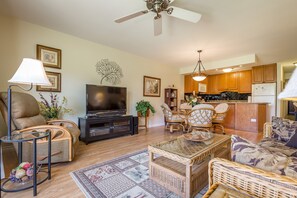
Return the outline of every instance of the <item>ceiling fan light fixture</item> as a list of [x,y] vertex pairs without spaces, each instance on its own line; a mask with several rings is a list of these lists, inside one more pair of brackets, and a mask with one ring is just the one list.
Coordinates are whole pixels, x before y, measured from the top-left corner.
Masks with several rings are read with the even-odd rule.
[[223,72],[227,73],[232,71],[234,69],[232,68],[226,68],[222,70],[224,71]]
[[[200,53],[203,51],[201,50],[196,51],[199,53],[199,58],[197,63],[192,73],[192,76],[193,80],[198,81],[204,81],[202,80],[206,79],[207,75],[205,74],[206,72],[204,67],[200,58]],[[201,68],[203,69],[203,73],[201,72]],[[196,72],[197,67],[198,67],[198,71]]]

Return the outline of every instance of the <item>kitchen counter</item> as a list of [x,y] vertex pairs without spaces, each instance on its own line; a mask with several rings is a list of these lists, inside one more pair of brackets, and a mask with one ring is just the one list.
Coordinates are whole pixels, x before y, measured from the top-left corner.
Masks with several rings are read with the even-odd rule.
[[229,104],[229,109],[226,116],[224,124],[223,124],[226,128],[239,130],[253,132],[263,132],[263,126],[266,121],[266,106],[271,103],[267,103],[262,102],[258,103],[249,103],[246,101],[213,101],[209,102],[205,102],[205,104],[210,104],[214,106],[215,106],[220,103],[225,103]]
[[271,103],[263,102],[250,102],[241,100],[237,101],[233,100],[235,101],[231,100],[218,100],[216,101],[211,101],[203,102],[201,103],[210,104],[216,104],[223,103],[234,104],[238,103],[251,104],[269,104]]

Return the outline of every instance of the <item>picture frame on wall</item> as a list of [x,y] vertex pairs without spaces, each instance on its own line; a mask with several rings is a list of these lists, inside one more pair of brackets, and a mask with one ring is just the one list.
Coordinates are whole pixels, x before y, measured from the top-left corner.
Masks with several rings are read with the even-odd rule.
[[47,70],[46,74],[48,78],[52,85],[50,86],[39,86],[41,85],[36,86],[36,91],[45,92],[61,92],[61,73],[52,72],[48,72]]
[[57,69],[61,69],[61,49],[58,49],[50,47],[37,44],[36,51],[36,53],[37,59],[42,61],[44,66],[47,67],[55,68]]
[[161,79],[159,78],[152,77],[148,76],[144,76],[143,81],[143,96],[152,97],[160,97],[161,87]]

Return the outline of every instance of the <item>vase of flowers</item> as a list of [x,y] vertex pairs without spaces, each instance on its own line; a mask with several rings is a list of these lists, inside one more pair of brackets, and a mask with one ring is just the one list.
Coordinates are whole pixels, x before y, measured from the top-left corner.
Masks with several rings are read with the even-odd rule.
[[199,96],[198,98],[196,95],[192,95],[187,97],[186,98],[187,103],[193,107],[196,105],[200,104]]
[[44,116],[46,120],[50,120],[57,119],[63,114],[70,113],[72,112],[72,109],[69,109],[65,107],[67,103],[67,101],[66,97],[63,97],[61,104],[57,95],[57,94],[50,93],[50,101],[46,100],[42,94],[40,93],[39,93],[41,100],[42,101],[38,102],[40,110],[41,115],[43,115]]

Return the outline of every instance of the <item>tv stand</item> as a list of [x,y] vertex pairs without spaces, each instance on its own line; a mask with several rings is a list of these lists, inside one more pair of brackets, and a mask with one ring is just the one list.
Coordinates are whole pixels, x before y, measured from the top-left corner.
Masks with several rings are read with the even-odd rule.
[[131,134],[129,135],[133,135],[133,117],[130,115],[115,115],[111,116],[110,115],[106,116],[91,116],[79,117],[78,124],[81,131],[80,139],[87,144],[94,141],[106,139]]

